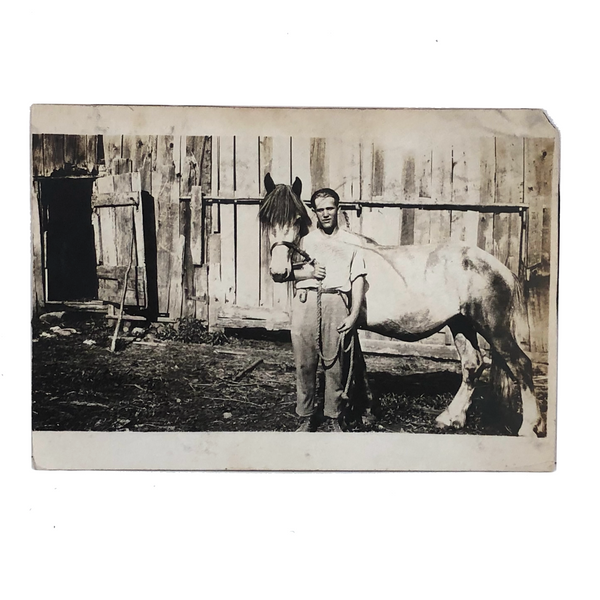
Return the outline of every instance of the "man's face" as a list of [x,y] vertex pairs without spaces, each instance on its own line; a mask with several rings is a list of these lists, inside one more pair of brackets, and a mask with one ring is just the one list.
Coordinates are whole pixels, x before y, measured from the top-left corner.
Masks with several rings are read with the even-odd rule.
[[337,228],[338,222],[338,208],[334,199],[328,196],[315,199],[315,210],[319,224],[326,233],[330,233]]

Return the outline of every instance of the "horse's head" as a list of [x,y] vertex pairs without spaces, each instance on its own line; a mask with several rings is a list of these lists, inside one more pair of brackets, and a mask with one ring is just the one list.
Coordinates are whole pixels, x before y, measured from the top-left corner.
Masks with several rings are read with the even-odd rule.
[[269,236],[271,251],[270,273],[274,281],[281,282],[288,280],[292,271],[292,264],[291,260],[294,246],[298,244],[300,238],[307,234],[311,223],[306,208],[300,199],[302,187],[300,179],[296,178],[292,186],[281,184],[275,185],[271,176],[267,174],[264,181],[266,193],[259,210],[259,218],[265,233]]

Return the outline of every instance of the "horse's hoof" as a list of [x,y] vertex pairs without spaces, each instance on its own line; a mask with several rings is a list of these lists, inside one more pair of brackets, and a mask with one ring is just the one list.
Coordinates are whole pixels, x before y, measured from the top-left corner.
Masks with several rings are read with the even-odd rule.
[[447,412],[445,411],[436,417],[435,422],[435,426],[439,429],[445,429],[450,427],[451,425],[451,420]]
[[436,418],[436,427],[443,429],[451,427],[455,429],[460,429],[464,427],[466,419],[466,417],[460,417],[462,416],[454,417],[450,416],[450,414],[445,411]]

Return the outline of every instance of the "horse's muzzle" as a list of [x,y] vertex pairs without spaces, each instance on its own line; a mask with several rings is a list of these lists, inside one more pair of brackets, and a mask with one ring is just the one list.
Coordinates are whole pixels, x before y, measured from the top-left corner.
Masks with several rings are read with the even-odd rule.
[[279,283],[287,281],[289,278],[289,269],[286,268],[285,271],[281,272],[275,272],[272,270],[270,271],[272,279],[276,282]]

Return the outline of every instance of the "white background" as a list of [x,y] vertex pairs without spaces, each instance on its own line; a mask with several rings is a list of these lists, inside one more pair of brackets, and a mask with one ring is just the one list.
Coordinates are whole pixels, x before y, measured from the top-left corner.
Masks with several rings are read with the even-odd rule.
[[[1,584],[6,598],[229,598],[383,597],[432,598],[438,595],[467,598],[589,597],[597,593],[594,578],[598,563],[597,429],[598,395],[596,262],[595,245],[598,234],[597,141],[598,137],[598,44],[592,3],[571,1],[554,10],[549,2],[468,2],[420,2],[413,7],[374,0],[363,4],[319,2],[166,2],[160,5],[138,2],[67,3],[11,3],[2,24],[2,202],[0,244],[2,265],[0,390],[1,396],[2,540],[5,551]],[[217,105],[545,108],[562,135],[558,425],[558,470],[551,474],[463,474],[85,473],[35,472],[30,468],[29,195],[29,105],[33,103],[192,104]]]

